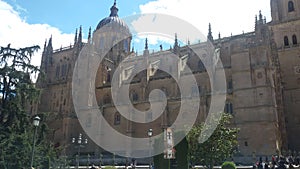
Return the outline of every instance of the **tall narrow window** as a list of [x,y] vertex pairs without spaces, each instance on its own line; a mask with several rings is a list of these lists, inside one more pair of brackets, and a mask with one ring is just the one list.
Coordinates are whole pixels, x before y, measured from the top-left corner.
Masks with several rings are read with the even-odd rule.
[[296,45],[297,43],[297,39],[296,35],[293,35],[292,37],[293,45]]
[[60,66],[57,66],[56,69],[56,78],[59,78],[60,70]]
[[111,77],[110,73],[112,72],[108,71],[110,72],[107,72],[107,78],[106,80],[109,84],[111,81]]
[[128,52],[129,51],[128,47],[128,43],[127,40],[125,40],[123,41],[124,47],[125,52]]
[[227,87],[228,93],[232,93],[233,87],[232,79],[231,78],[228,82]]
[[66,76],[67,72],[67,65],[62,65],[61,75],[62,77]]
[[288,12],[291,12],[295,10],[294,8],[294,4],[293,1],[289,1],[288,4]]
[[284,39],[284,46],[289,46],[289,41],[287,36],[285,36]]
[[115,113],[114,118],[114,125],[119,125],[121,121],[121,117],[119,113],[117,113],[119,112]]
[[228,113],[232,114],[233,112],[233,107],[232,103],[226,103],[225,108],[225,112]]
[[132,91],[131,94],[131,100],[134,102],[138,101],[139,97],[137,93],[134,91]]

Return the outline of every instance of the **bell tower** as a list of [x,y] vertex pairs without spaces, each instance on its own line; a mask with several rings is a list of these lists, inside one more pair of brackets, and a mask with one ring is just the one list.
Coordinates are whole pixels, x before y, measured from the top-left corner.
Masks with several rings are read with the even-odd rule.
[[297,0],[271,0],[271,8],[272,22],[275,23],[289,21],[295,20],[300,18],[300,2]]

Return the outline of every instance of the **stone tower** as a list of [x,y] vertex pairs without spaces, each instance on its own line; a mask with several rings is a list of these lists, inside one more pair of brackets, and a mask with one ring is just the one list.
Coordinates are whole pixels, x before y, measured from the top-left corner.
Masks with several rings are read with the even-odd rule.
[[287,145],[287,149],[293,151],[295,150],[300,151],[300,144],[298,144],[300,139],[299,133],[300,131],[300,115],[299,111],[300,95],[300,49],[298,39],[300,36],[300,2],[296,0],[271,0],[271,6],[272,20],[269,26],[274,40],[277,46],[276,45],[278,55],[280,71],[282,79],[281,81],[283,97],[283,105],[284,115],[282,117],[286,125]]
[[284,22],[294,20],[300,17],[300,2],[296,0],[271,0],[271,9],[272,21],[273,23]]

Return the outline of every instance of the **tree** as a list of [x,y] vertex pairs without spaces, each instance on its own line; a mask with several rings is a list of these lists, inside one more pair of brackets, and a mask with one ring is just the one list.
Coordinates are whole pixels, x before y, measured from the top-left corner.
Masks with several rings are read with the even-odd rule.
[[188,132],[187,138],[189,145],[189,158],[192,163],[202,164],[207,168],[212,169],[214,165],[223,163],[222,162],[226,159],[232,156],[235,151],[238,144],[237,139],[238,129],[229,127],[232,116],[223,112],[220,121],[217,127],[211,136],[203,143],[199,143],[199,137],[202,130],[203,132],[204,125],[200,124],[193,127],[189,133]]
[[[184,137],[175,147],[176,152],[175,154],[176,158],[175,159],[177,162],[177,168],[180,169],[187,169],[189,168],[188,163],[188,145],[186,137]],[[176,134],[175,132],[175,139],[178,138],[182,138],[180,136],[182,133],[178,132]],[[178,135],[177,138],[176,136],[177,135]]]
[[[11,48],[10,44],[6,47],[0,47],[0,148],[1,146],[0,155],[0,168],[16,168],[29,167],[33,140],[33,131],[32,118],[26,110],[27,105],[38,100],[40,91],[34,87],[36,86],[32,81],[31,76],[35,73],[39,73],[38,67],[31,64],[32,55],[39,49],[39,46],[28,47],[17,49]],[[43,166],[45,169],[47,164],[49,167],[49,158],[55,158],[55,153],[51,145],[45,137],[45,132],[47,131],[47,127],[45,121],[43,121],[38,129],[38,135],[36,143],[36,160],[34,164]],[[40,114],[42,121],[44,116]]]

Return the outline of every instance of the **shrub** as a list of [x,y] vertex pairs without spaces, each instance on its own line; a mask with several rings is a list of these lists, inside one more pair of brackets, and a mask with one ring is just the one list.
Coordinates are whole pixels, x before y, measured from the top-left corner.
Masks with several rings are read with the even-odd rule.
[[105,167],[105,169],[116,169],[116,167],[112,166],[109,166]]
[[223,169],[236,169],[236,166],[234,162],[229,162],[227,161],[223,163],[221,167]]

